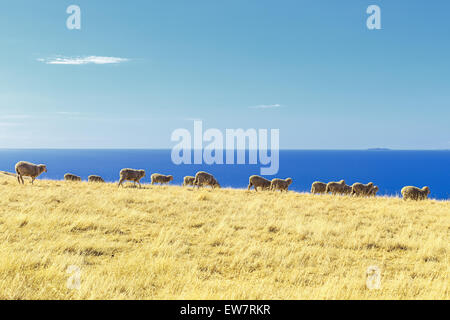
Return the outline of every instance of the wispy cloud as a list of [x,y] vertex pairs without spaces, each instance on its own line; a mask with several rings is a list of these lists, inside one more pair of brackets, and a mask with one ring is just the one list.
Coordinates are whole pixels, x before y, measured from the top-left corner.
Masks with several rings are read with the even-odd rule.
[[37,59],[38,61],[46,64],[59,65],[76,65],[97,64],[116,64],[126,62],[131,59],[125,58],[116,57],[96,56],[72,57],[56,56],[58,57],[46,58],[41,58]]
[[252,106],[248,108],[255,109],[269,109],[280,108],[283,106],[280,104],[273,104],[269,105],[262,105]]
[[26,119],[31,117],[31,115],[25,114],[8,114],[6,115],[0,115],[0,120],[13,120],[22,119]]
[[56,114],[64,116],[74,116],[81,115],[81,113],[79,112],[69,112],[63,111],[61,112],[56,112]]
[[1,122],[0,120],[0,128],[5,127],[15,127],[21,125],[20,123],[6,122]]

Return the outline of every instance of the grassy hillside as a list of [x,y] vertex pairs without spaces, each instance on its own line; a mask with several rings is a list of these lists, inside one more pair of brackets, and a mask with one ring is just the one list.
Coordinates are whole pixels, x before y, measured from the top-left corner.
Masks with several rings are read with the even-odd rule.
[[[19,185],[13,176],[0,175],[0,299],[292,299],[405,299],[426,298],[449,299],[449,253],[450,203],[442,201],[407,202],[395,198],[360,199],[348,197],[316,196],[291,192],[287,194],[226,189],[194,191],[190,188],[172,187],[119,188],[111,184],[68,183],[61,181],[36,181],[34,185]],[[369,290],[366,286],[366,269],[374,264],[382,271],[381,290]],[[81,285],[79,290],[67,289],[68,269],[73,264],[81,269]]]

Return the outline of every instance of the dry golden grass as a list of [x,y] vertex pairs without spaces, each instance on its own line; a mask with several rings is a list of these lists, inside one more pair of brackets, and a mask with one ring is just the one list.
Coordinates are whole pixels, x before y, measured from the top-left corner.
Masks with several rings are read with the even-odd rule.
[[[0,174],[0,299],[417,299],[449,299],[449,252],[450,203],[446,201],[405,202],[397,198],[366,199],[346,197],[316,196],[291,192],[287,194],[226,189],[194,191],[190,188],[147,186],[143,190],[130,187],[119,189],[114,184],[96,184],[56,181],[36,181],[34,185],[19,185],[13,177]],[[366,286],[366,269],[373,264],[382,271],[381,290],[369,290]],[[67,267],[76,264],[81,270],[81,288],[77,290],[67,288]]]

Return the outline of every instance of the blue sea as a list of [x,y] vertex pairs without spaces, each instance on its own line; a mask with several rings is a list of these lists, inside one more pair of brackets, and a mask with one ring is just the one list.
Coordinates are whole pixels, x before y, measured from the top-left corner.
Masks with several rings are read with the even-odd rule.
[[[402,187],[407,185],[422,186],[429,186],[431,190],[430,197],[436,199],[450,199],[450,151],[393,151],[389,150],[343,151],[280,150],[280,170],[275,177],[285,178],[290,176],[294,181],[290,189],[301,192],[309,191],[312,182],[319,180],[325,182],[344,179],[350,185],[356,182],[372,182],[380,187],[379,195],[399,195]],[[246,188],[248,184],[248,177],[254,174],[260,174],[260,165],[174,165],[171,160],[171,150],[84,150],[38,149],[22,150],[0,149],[0,171],[14,172],[14,164],[21,160],[46,164],[49,170],[39,178],[63,180],[63,175],[68,172],[81,176],[85,181],[90,174],[100,175],[107,181],[118,181],[120,169],[127,167],[147,170],[147,175],[142,181],[149,183],[151,173],[173,174],[175,184],[182,184],[183,176],[192,175],[201,170],[214,174],[223,187]]]

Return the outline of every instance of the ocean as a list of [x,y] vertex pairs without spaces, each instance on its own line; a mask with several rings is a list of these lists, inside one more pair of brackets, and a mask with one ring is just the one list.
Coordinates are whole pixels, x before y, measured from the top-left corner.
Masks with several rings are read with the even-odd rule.
[[[411,185],[420,187],[429,186],[431,190],[430,197],[436,199],[450,199],[450,151],[396,151],[388,150],[346,151],[324,150],[320,151],[306,150],[280,150],[279,174],[267,178],[277,177],[282,178],[290,177],[294,180],[289,190],[301,192],[309,192],[311,184],[315,181],[337,181],[344,179],[350,185],[356,182],[366,183],[371,181],[380,188],[378,195],[399,195],[403,186]],[[69,172],[81,176],[85,181],[90,174],[100,175],[108,182],[118,181],[120,169],[127,167],[146,170],[148,175],[141,181],[148,184],[152,173],[172,174],[174,178],[173,184],[182,184],[184,175],[192,175],[201,170],[209,172],[215,175],[222,187],[246,188],[248,184],[248,176],[259,174],[261,165],[174,165],[171,160],[171,150],[98,150],[88,149],[84,150],[50,149],[0,149],[0,171],[14,172],[15,163],[22,160],[47,164],[48,171],[39,178],[62,180],[64,174]]]

